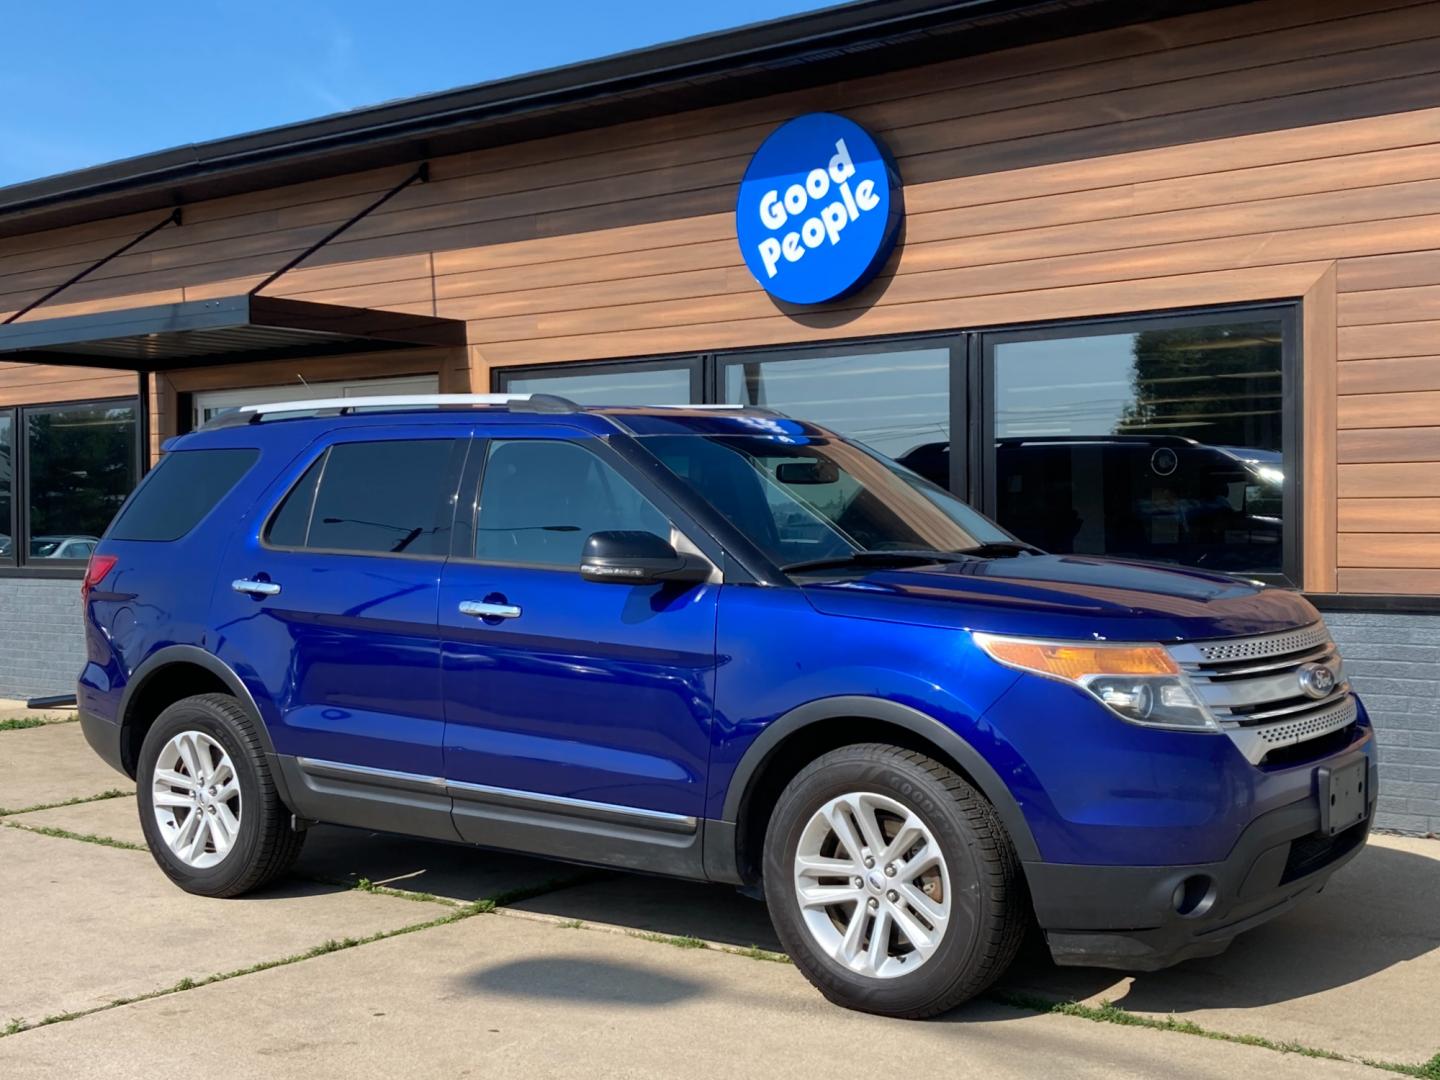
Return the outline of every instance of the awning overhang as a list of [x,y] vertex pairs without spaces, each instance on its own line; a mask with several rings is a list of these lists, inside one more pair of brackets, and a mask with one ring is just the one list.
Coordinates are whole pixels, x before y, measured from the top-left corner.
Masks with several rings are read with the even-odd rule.
[[243,295],[48,319],[31,319],[0,327],[0,362],[100,368],[150,373],[234,363],[424,347],[452,347],[465,345],[465,323],[436,317],[262,296]]

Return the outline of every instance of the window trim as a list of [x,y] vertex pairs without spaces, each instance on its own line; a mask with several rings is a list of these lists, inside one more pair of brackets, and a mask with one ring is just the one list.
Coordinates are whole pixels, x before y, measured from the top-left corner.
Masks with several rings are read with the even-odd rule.
[[[31,530],[29,507],[29,444],[27,426],[29,415],[38,412],[94,406],[112,407],[129,405],[133,409],[135,434],[132,464],[134,483],[116,512],[117,516],[147,471],[148,458],[146,440],[147,427],[143,397],[137,394],[106,397],[17,404],[0,410],[0,414],[9,414],[12,419],[12,505],[10,521],[12,548],[11,556],[0,557],[0,577],[77,580],[83,577],[87,559],[33,559],[28,555]],[[101,538],[110,526],[108,521]]]

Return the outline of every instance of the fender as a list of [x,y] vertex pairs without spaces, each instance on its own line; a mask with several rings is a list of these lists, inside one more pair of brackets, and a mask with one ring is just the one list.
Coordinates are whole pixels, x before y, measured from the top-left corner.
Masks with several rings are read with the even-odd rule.
[[270,766],[273,781],[283,801],[289,806],[290,801],[283,771],[279,767],[273,742],[254,697],[237,673],[222,660],[198,646],[178,644],[164,647],[151,654],[132,672],[121,696],[118,713],[122,720],[122,731],[128,727],[134,697],[146,683],[170,665],[184,663],[203,668],[220,679],[249,715],[257,733]]
[[789,711],[767,726],[755,739],[732,774],[723,810],[724,823],[738,823],[742,802],[758,769],[783,740],[803,728],[829,719],[848,718],[871,719],[899,726],[934,744],[958,764],[995,809],[1011,837],[1020,860],[1027,863],[1041,860],[1034,837],[1014,796],[985,758],[952,729],[923,712],[887,699],[864,696],[839,696],[814,700]]

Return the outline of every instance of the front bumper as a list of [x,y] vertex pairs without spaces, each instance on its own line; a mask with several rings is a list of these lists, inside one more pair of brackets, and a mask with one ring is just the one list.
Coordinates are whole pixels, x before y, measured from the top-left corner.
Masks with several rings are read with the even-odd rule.
[[1375,760],[1370,761],[1366,820],[1332,837],[1321,832],[1321,810],[1315,793],[1258,817],[1243,831],[1228,858],[1216,863],[1169,866],[1100,866],[1036,862],[1024,864],[1035,909],[1055,962],[1063,966],[1093,966],[1138,971],[1157,970],[1187,959],[1218,954],[1240,933],[1283,913],[1303,898],[1321,891],[1333,873],[1361,851],[1373,820],[1378,781]]

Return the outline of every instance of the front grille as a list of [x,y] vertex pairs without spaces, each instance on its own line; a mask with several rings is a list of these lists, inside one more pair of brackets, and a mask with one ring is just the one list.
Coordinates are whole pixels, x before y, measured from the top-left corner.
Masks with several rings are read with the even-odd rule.
[[[1251,763],[1261,765],[1272,751],[1319,739],[1352,726],[1359,710],[1345,679],[1341,657],[1322,622],[1301,629],[1254,637],[1173,645],[1169,650],[1213,715]],[[1306,693],[1301,678],[1302,669],[1318,664],[1332,671],[1335,683],[1329,693],[1318,699]]]

